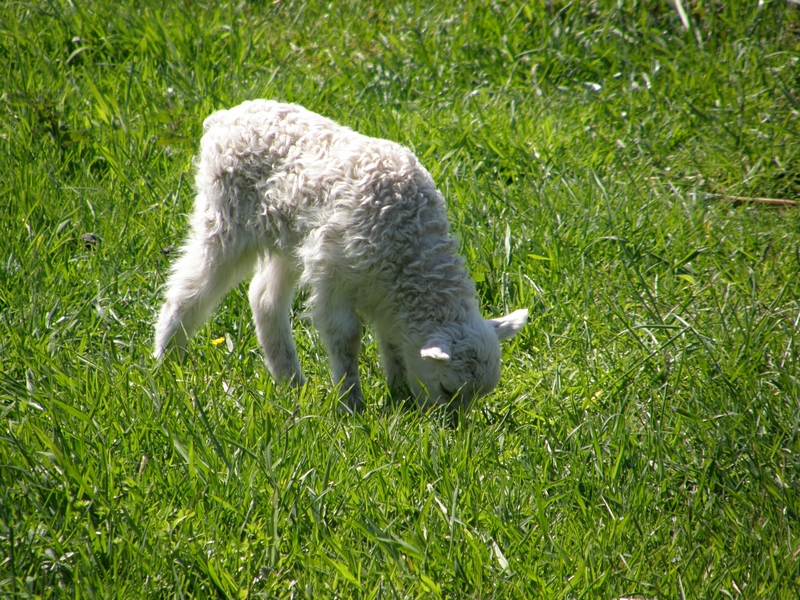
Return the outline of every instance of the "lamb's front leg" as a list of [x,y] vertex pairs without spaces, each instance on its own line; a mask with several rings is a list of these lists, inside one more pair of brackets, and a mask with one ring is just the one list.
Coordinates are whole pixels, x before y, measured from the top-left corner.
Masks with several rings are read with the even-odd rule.
[[380,353],[383,367],[386,374],[386,378],[389,388],[389,400],[386,404],[387,408],[395,406],[399,403],[410,399],[411,395],[406,378],[405,365],[399,348],[387,339],[388,336],[378,331],[378,340]]
[[293,386],[301,385],[304,381],[294,341],[289,317],[298,275],[288,260],[276,254],[260,257],[249,291],[249,297],[258,339],[263,351],[265,363],[277,382],[286,382]]
[[318,294],[314,314],[314,320],[328,350],[330,367],[334,385],[340,384],[340,410],[351,413],[364,411],[364,402],[358,372],[358,358],[362,335],[362,325],[352,305],[344,298],[335,294]]

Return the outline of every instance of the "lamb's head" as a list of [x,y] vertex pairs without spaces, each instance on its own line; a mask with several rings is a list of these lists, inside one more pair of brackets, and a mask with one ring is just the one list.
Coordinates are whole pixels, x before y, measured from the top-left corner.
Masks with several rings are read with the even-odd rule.
[[499,342],[512,337],[520,331],[527,321],[528,311],[523,309],[500,318],[487,320],[477,319],[470,322],[452,324],[432,332],[422,348],[406,357],[407,377],[412,393],[421,406],[443,405],[453,412],[466,411],[474,400],[491,392],[499,382],[501,354]]

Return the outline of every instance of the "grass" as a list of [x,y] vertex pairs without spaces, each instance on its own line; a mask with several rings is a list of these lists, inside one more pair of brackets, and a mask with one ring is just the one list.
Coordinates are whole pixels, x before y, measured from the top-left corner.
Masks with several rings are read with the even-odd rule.
[[[670,5],[656,1],[519,3],[332,3],[291,1],[238,3],[52,2],[0,6],[1,197],[0,286],[0,597],[231,597],[796,598],[800,592],[800,281],[800,215],[797,208],[728,201],[720,196],[800,198],[800,10],[788,1],[685,2],[690,30]],[[523,306],[532,309],[532,321],[518,339],[505,345],[502,383],[456,430],[416,411],[382,412],[386,391],[372,338],[365,337],[362,376],[369,408],[361,418],[337,416],[323,349],[308,322],[296,320],[297,345],[310,382],[297,392],[274,386],[263,368],[243,289],[234,290],[193,342],[187,363],[156,366],[150,358],[152,326],[167,268],[192,202],[192,158],[208,113],[257,96],[297,102],[369,134],[411,146],[439,183],[487,315]]]

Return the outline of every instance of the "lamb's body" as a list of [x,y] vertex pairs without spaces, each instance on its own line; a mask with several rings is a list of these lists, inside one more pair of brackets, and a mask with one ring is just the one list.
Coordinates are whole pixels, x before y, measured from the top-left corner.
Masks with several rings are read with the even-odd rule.
[[[430,176],[409,150],[392,142],[363,136],[298,106],[258,100],[213,114],[205,122],[197,175],[197,194],[191,232],[167,285],[166,300],[156,327],[156,356],[161,357],[171,343],[181,348],[229,289],[256,269],[249,295],[258,334],[268,368],[277,379],[297,383],[303,380],[288,318],[297,282],[311,288],[310,311],[328,348],[334,382],[339,383],[351,409],[363,407],[356,362],[362,333],[358,313],[375,327],[391,390],[398,393],[407,382],[415,396],[441,401],[460,389],[464,401],[493,389],[499,377],[499,338],[516,332],[525,322],[520,310],[512,320],[483,321],[476,302],[474,287],[450,237],[444,203]],[[469,351],[462,361],[450,350],[454,345]]]

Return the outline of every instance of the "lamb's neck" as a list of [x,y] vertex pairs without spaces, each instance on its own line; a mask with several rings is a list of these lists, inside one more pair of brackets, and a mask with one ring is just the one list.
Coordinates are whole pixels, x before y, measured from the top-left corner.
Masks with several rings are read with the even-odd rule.
[[456,321],[462,322],[474,316],[477,309],[475,297],[475,285],[464,266],[464,260],[450,251],[437,254],[429,254],[404,265],[396,281],[397,286],[398,310],[406,323],[421,323],[429,330],[430,325],[444,325]]

